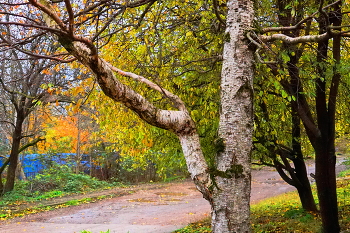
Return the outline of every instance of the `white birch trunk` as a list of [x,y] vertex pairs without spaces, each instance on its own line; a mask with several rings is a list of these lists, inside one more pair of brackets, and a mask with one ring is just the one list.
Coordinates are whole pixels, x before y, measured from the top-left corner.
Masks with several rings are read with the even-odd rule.
[[251,179],[250,158],[252,147],[253,115],[253,54],[248,47],[248,42],[245,38],[245,33],[252,27],[253,17],[253,5],[252,1],[245,1],[229,0],[227,3],[228,9],[226,31],[226,41],[224,46],[221,85],[221,105],[219,135],[222,139],[225,148],[223,152],[219,153],[217,157],[217,170],[224,172],[215,176],[216,185],[214,187],[213,199],[212,222],[213,232],[219,233],[228,232],[251,232],[250,223],[250,185]]

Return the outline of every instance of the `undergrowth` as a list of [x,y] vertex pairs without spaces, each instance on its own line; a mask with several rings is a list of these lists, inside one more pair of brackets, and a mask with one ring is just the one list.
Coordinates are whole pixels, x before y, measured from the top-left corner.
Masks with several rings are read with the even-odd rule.
[[78,200],[69,201],[52,206],[39,206],[31,208],[27,210],[19,211],[19,206],[39,202],[46,200],[57,198],[69,195],[83,193],[105,189],[118,186],[122,186],[121,184],[116,182],[112,183],[101,181],[84,174],[76,174],[71,171],[69,167],[63,165],[44,170],[42,174],[37,175],[34,179],[26,181],[17,181],[15,184],[14,190],[3,195],[0,199],[0,220],[3,220],[28,214],[69,206],[76,205],[97,200],[99,197],[93,199],[85,198]]

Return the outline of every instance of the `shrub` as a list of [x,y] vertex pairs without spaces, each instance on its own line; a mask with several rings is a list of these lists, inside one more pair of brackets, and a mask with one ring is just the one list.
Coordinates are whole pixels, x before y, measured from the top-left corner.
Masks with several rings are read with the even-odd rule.
[[44,170],[42,174],[38,174],[33,180],[29,181],[29,184],[31,192],[46,192],[52,190],[61,190],[65,192],[73,193],[87,191],[105,187],[107,187],[110,185],[104,181],[100,181],[95,178],[91,178],[90,176],[83,174],[75,174],[69,166],[65,165],[56,165],[48,169]]

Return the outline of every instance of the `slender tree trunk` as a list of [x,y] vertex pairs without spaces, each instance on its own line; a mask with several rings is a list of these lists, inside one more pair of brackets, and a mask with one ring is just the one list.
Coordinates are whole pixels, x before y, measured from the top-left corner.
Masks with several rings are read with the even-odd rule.
[[296,186],[299,196],[303,209],[307,211],[316,212],[318,211],[312,191],[309,180],[308,181],[305,163],[304,162],[299,164],[294,163],[296,174],[301,185],[297,186]]
[[292,149],[295,155],[293,161],[295,172],[296,177],[298,180],[296,187],[299,195],[300,200],[304,209],[307,211],[317,212],[317,208],[312,192],[311,186],[309,181],[306,167],[305,162],[302,151],[301,144],[301,136],[300,119],[296,111],[292,108]]
[[3,174],[4,171],[9,162],[9,158],[7,158],[4,162],[3,164],[0,168],[0,197],[3,193],[4,185],[2,180]]
[[245,38],[245,33],[252,27],[253,15],[253,5],[252,1],[237,1],[231,0],[227,2],[228,10],[226,28],[226,41],[224,46],[221,85],[221,109],[220,118],[219,135],[224,146],[224,150],[217,155],[217,172],[214,177],[214,183],[212,211],[212,226],[213,232],[219,233],[226,232],[251,232],[250,223],[250,184],[251,180],[250,159],[252,147],[253,115],[253,54],[248,47],[248,43]]
[[[323,232],[328,233],[338,233],[340,229],[338,214],[338,208],[336,188],[336,175],[335,171],[336,159],[334,142],[335,144],[335,109],[337,92],[338,84],[339,86],[340,75],[335,67],[330,87],[330,93],[328,97],[326,92],[327,88],[326,83],[326,71],[324,66],[325,60],[328,56],[329,45],[329,41],[326,40],[318,43],[317,54],[317,69],[319,78],[316,81],[316,102],[317,122],[320,133],[315,140],[314,146],[316,157],[316,173],[315,175],[320,209],[322,221]],[[340,61],[340,37],[335,37],[333,40],[333,57],[338,65]],[[320,33],[327,31],[327,20],[321,16],[319,20]],[[340,9],[338,9],[337,21],[339,21],[333,25],[338,26],[341,24],[341,16]],[[327,97],[329,99],[327,107]]]
[[74,157],[76,164],[75,173],[78,175],[81,169],[81,162],[82,158],[81,149],[81,128],[80,115],[78,112],[77,117],[77,125],[76,123],[77,129],[77,137],[76,152],[75,159]]
[[3,193],[8,192],[13,190],[16,176],[16,174],[18,159],[19,154],[20,144],[22,133],[22,126],[24,119],[24,118],[21,113],[16,113],[18,114],[17,116],[15,128],[12,137],[13,142],[12,143],[11,151],[9,159],[9,163],[7,173],[6,182],[3,191]]
[[307,177],[307,173],[305,163],[303,162],[297,161],[299,162],[294,162],[295,171],[297,176],[300,183],[299,187],[298,185],[296,186],[302,206],[306,211],[317,212],[318,210],[313,196],[312,191],[309,180]]
[[27,179],[24,172],[23,167],[23,165],[21,161],[20,156],[18,156],[18,161],[16,171],[16,177],[21,180],[27,180]]

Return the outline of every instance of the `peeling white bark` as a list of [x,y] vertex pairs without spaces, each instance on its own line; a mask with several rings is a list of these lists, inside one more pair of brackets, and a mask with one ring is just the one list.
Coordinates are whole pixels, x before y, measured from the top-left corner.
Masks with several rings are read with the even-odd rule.
[[329,33],[323,33],[325,34],[317,35],[311,35],[296,37],[290,37],[286,35],[282,34],[274,34],[269,36],[263,35],[259,36],[259,39],[264,42],[270,42],[278,40],[282,41],[287,44],[294,44],[310,42],[319,42],[327,39],[331,37],[330,36]]
[[196,185],[197,189],[202,193],[204,198],[211,202],[211,191],[208,191],[212,185],[210,177],[208,171],[208,166],[204,158],[200,145],[199,137],[197,133],[191,135],[178,135],[182,148],[186,161],[187,167],[192,179]]
[[[187,164],[188,170],[197,187],[203,194],[206,199],[210,200],[211,195],[208,188],[211,184],[207,164],[203,155],[201,148],[198,134],[196,130],[195,124],[181,99],[177,96],[162,88],[145,78],[130,72],[126,72],[114,67],[99,57],[91,55],[90,49],[83,42],[74,42],[69,44],[62,43],[70,53],[74,55],[77,59],[94,73],[98,82],[104,93],[115,101],[123,103],[127,107],[134,111],[141,119],[154,126],[174,132],[178,137],[181,143]],[[130,77],[137,81],[143,82],[153,89],[163,94],[173,101],[179,111],[158,109],[146,99],[130,87],[120,82],[115,75],[114,72]]]
[[253,5],[252,1],[243,1],[231,0],[227,2],[228,7],[226,37],[229,38],[224,47],[221,86],[221,110],[220,117],[219,136],[223,139],[225,146],[225,150],[217,156],[217,169],[225,173],[224,175],[219,175],[215,177],[216,185],[213,192],[213,201],[212,224],[213,232],[219,233],[226,232],[251,232],[250,225],[250,182],[251,178],[250,163],[250,158],[252,147],[253,115],[253,52],[249,50],[245,34],[252,26],[253,18]]

